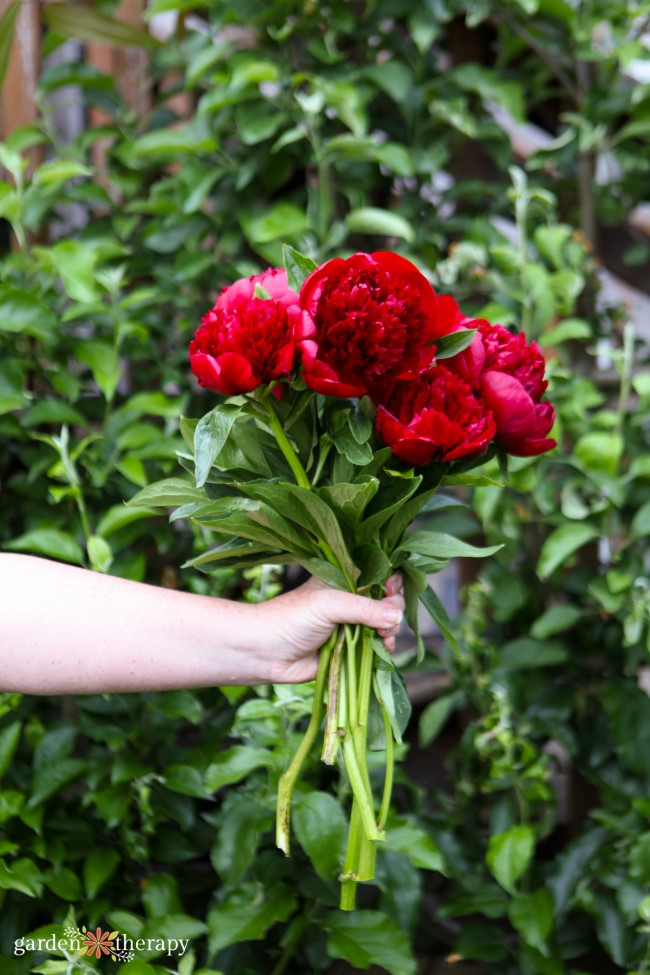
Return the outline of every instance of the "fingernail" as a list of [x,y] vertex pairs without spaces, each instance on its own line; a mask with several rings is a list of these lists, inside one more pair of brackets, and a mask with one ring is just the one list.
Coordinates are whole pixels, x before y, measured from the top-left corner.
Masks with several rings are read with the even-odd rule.
[[397,625],[402,622],[403,612],[393,607],[386,607],[383,614],[383,618],[386,623],[393,625]]

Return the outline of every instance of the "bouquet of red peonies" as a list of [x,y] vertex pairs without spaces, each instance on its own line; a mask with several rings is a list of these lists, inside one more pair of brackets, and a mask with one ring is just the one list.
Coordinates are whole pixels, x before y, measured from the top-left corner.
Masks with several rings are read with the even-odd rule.
[[[499,452],[522,456],[537,455],[556,446],[547,436],[554,421],[554,407],[545,401],[544,361],[536,345],[500,326],[464,317],[452,296],[438,295],[413,263],[392,252],[362,253],[317,265],[291,248],[284,247],[284,266],[226,286],[189,344],[191,368],[201,385],[219,395],[216,406],[198,421],[182,420],[182,431],[190,452],[180,458],[195,480],[183,490],[176,485],[166,503],[182,504],[173,517],[190,518],[214,533],[215,546],[188,563],[206,569],[295,562],[329,585],[380,598],[387,578],[396,570],[403,576],[407,621],[414,631],[420,656],[425,652],[418,632],[417,611],[421,602],[450,641],[455,641],[445,610],[426,579],[455,556],[488,556],[495,548],[477,548],[450,535],[410,528],[419,515],[453,506],[454,498],[437,492],[441,487],[481,482],[470,470]],[[324,721],[323,761],[343,765],[352,791],[348,845],[342,873],[341,907],[354,908],[357,881],[373,879],[376,846],[384,839],[393,782],[393,744],[400,741],[411,710],[403,682],[381,640],[367,628],[340,626],[321,650],[312,715],[302,743],[280,780],[277,809],[277,845],[289,854],[291,792]],[[382,795],[374,796],[368,769],[367,748],[384,749],[385,774]],[[153,503],[150,490],[142,503]]]

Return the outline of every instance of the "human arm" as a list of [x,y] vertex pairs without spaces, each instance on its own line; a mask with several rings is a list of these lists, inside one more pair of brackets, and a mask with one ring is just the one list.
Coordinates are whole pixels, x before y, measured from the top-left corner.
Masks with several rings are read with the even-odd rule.
[[386,599],[379,601],[335,590],[312,580],[296,590],[257,605],[175,591],[109,576],[27,555],[0,553],[0,690],[37,694],[81,694],[155,690],[234,684],[246,685],[308,681],[315,676],[318,650],[337,622],[363,623],[377,629],[391,649],[404,605],[395,576],[388,582]]

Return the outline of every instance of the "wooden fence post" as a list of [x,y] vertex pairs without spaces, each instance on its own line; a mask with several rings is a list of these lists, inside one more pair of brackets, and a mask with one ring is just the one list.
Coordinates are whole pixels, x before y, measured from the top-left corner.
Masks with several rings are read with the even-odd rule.
[[[38,117],[35,95],[40,71],[41,53],[41,28],[39,0],[24,0],[15,23],[12,50],[6,76],[0,97],[0,138],[4,139],[17,128],[37,121]],[[0,17],[9,6],[12,0],[0,0]],[[32,161],[36,162],[37,154],[32,150]]]

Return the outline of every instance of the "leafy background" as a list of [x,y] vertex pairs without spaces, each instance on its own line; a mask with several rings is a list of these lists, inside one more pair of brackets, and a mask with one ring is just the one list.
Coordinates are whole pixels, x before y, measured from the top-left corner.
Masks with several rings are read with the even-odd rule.
[[[275,786],[309,710],[309,688],[222,689],[67,699],[3,697],[0,724],[0,972],[62,974],[71,962],[48,951],[13,956],[14,939],[76,923],[118,929],[134,937],[187,937],[193,948],[180,963],[152,950],[125,966],[125,975],[348,971],[554,975],[645,972],[650,964],[650,700],[648,696],[650,501],[648,328],[612,295],[607,269],[646,292],[649,243],[632,217],[647,195],[650,133],[646,2],[556,0],[343,2],[153,0],[146,16],[176,11],[176,27],[164,43],[112,21],[115,5],[43,8],[45,64],[38,89],[39,123],[10,133],[0,148],[0,234],[0,544],[5,551],[33,552],[134,579],[248,599],[265,598],[290,581],[276,573],[196,575],[177,566],[208,543],[198,533],[122,503],[148,482],[177,473],[178,416],[205,413],[206,401],[189,383],[185,348],[201,315],[224,283],[278,262],[283,241],[320,260],[345,251],[393,247],[412,259],[470,312],[524,328],[547,352],[562,449],[537,461],[513,462],[507,489],[484,487],[465,493],[453,526],[468,539],[506,545],[481,568],[459,566],[465,594],[450,642],[432,636],[425,665],[408,664],[411,640],[402,639],[416,710],[406,745],[389,845],[355,915],[336,910],[336,882],[348,796],[333,794],[329,773],[314,759],[308,792],[297,800],[295,854],[285,861],[271,841]],[[108,38],[147,58],[147,113],[136,113],[115,78],[62,46],[69,35],[88,45]],[[57,129],[54,98],[81,105],[87,125],[69,141]],[[10,20],[5,14],[0,68],[6,68]]]

